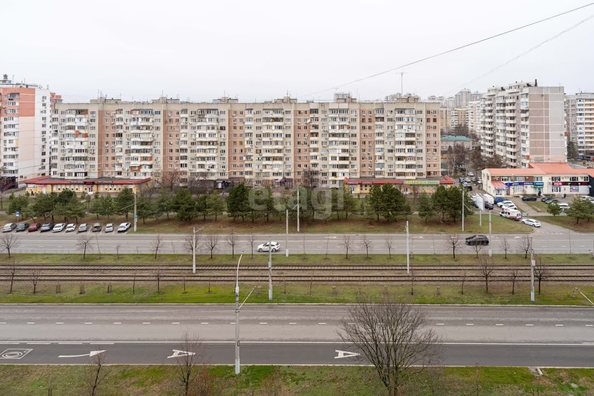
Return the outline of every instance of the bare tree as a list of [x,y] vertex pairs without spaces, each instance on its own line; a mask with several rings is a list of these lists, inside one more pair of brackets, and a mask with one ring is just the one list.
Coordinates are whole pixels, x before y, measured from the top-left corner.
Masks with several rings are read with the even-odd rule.
[[232,231],[227,237],[227,242],[230,247],[231,247],[232,251],[232,258],[234,258],[234,253],[235,247],[237,243],[237,235],[232,229]]
[[193,253],[195,247],[196,252],[198,252],[201,238],[202,234],[201,233],[201,229],[195,231],[193,230],[188,234],[186,235],[185,240],[185,246],[187,250],[189,253]]
[[256,240],[254,234],[250,234],[248,241],[250,245],[251,251],[251,256],[253,259],[254,253],[254,247]]
[[160,234],[157,234],[153,240],[151,246],[152,246],[152,250],[154,254],[154,259],[156,260],[159,252],[162,247],[163,242],[162,238]]
[[83,253],[83,259],[86,259],[86,255],[87,251],[92,251],[93,249],[91,236],[85,233],[79,237],[76,245],[79,250]]
[[483,248],[483,245],[477,243],[473,245],[473,247],[476,253],[476,258],[479,258],[479,252],[480,254]]
[[3,233],[0,238],[0,246],[2,250],[7,252],[8,256],[8,258],[11,258],[11,250],[15,248],[19,245],[20,241],[18,237],[15,234],[11,233]]
[[180,185],[180,180],[183,175],[183,172],[178,170],[172,170],[168,171],[164,171],[161,177],[161,182],[162,186],[166,188],[172,192]]
[[366,234],[363,234],[363,238],[361,242],[361,249],[366,251],[366,258],[369,258],[369,252],[372,248],[372,241],[369,239],[368,239]]
[[460,246],[461,242],[460,235],[458,234],[449,234],[446,239],[446,243],[445,241],[447,247],[452,249],[452,254],[454,261],[456,258],[456,249]]
[[540,296],[541,292],[541,283],[549,277],[549,271],[548,266],[544,263],[543,262],[541,257],[539,256],[535,261],[534,271],[534,275],[537,280],[538,284],[538,293]]
[[119,245],[118,243],[115,247],[116,251],[116,256],[118,261],[120,257],[119,256],[119,251],[121,247],[120,243]]
[[17,272],[17,268],[16,263],[13,262],[8,268],[10,279],[9,294],[12,294],[13,290],[14,280]]
[[391,259],[391,251],[393,247],[393,241],[389,236],[385,239],[385,243],[387,250],[388,248],[389,255],[389,259]]
[[219,242],[219,237],[220,236],[211,234],[211,235],[206,236],[205,241],[206,248],[210,251],[210,259],[213,259],[213,254],[216,249]]
[[344,234],[343,239],[342,245],[345,249],[345,258],[348,259],[349,257],[349,250],[352,246],[354,241],[353,242],[352,236],[348,234]]
[[518,241],[518,250],[523,253],[524,253],[525,257],[523,258],[527,259],[528,255],[532,249],[532,238],[527,235],[523,235]]
[[512,295],[516,294],[515,293],[515,285],[519,276],[519,268],[517,265],[513,264],[512,265],[510,271],[510,277],[512,284]]
[[211,395],[214,390],[214,383],[208,373],[201,364],[203,359],[203,350],[201,342],[197,336],[191,336],[186,332],[179,347],[181,349],[174,352],[178,355],[174,357],[176,365],[176,375],[183,389],[183,396],[196,395]]
[[98,394],[99,390],[101,384],[109,374],[109,370],[107,365],[107,358],[104,351],[94,351],[99,353],[94,353],[90,358],[89,364],[85,367],[85,377],[87,388],[87,392],[89,396],[95,396]]
[[494,262],[493,258],[487,255],[483,254],[479,257],[479,263],[480,271],[485,281],[486,293],[489,294],[489,281],[492,274],[495,268]]
[[343,341],[352,345],[362,353],[362,357],[373,364],[380,379],[387,389],[390,396],[397,396],[407,377],[416,374],[428,364],[434,364],[439,360],[441,353],[438,343],[439,339],[433,330],[426,328],[428,323],[423,312],[418,307],[407,304],[390,294],[381,295],[379,303],[370,300],[359,302],[348,309],[349,316],[347,320],[343,320],[339,334]]
[[467,276],[467,273],[468,272],[464,271],[462,276],[461,285],[461,295],[464,295],[464,288]]
[[40,279],[41,274],[39,270],[33,270],[30,275],[30,279],[32,283],[33,287],[33,294],[36,294],[37,290],[37,286]]
[[160,293],[160,284],[163,273],[162,268],[158,267],[157,267],[155,271],[155,276],[157,284],[157,293]]
[[504,236],[502,240],[500,242],[500,246],[503,251],[504,251],[504,255],[505,259],[508,259],[508,252],[511,248],[511,247],[506,237]]

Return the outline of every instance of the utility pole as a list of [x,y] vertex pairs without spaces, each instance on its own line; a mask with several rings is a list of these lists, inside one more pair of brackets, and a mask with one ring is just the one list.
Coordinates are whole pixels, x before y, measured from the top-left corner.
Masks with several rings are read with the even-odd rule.
[[532,241],[532,237],[530,237],[531,261],[531,291],[530,296],[531,302],[535,301],[534,280],[534,270],[535,264],[533,248]]
[[286,209],[286,248],[286,257],[289,257],[288,241],[289,227],[289,211],[290,210]]
[[406,256],[407,270],[407,274],[411,273],[410,272],[410,257],[409,238],[409,223],[410,222],[406,221]]
[[196,272],[196,229],[197,228],[193,227],[192,244],[192,270],[195,275]]
[[134,192],[134,232],[138,231],[137,230],[137,194],[135,190]]
[[238,375],[240,374],[240,351],[239,328],[239,314],[240,310],[239,297],[239,268],[242,256],[241,254],[238,261],[236,275],[235,297],[236,302],[235,317],[236,315],[235,322],[235,374]]
[[268,290],[269,301],[272,301],[272,252],[271,237],[269,237],[269,255],[268,262],[269,282],[269,292]]
[[464,208],[465,204],[464,195],[464,187],[462,184],[461,188],[462,198],[461,196],[462,202],[462,233],[463,233],[465,229],[464,216]]
[[300,199],[299,186],[297,186],[297,231],[299,234],[300,230]]
[[[492,210],[490,210],[489,213],[489,241],[493,240],[492,239],[492,229],[491,216]],[[489,257],[493,256],[492,255],[492,250],[490,247],[489,252]]]

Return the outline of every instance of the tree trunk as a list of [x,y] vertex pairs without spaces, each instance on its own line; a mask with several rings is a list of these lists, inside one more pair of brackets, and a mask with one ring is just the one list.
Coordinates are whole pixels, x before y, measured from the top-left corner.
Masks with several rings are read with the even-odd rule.
[[512,295],[515,295],[515,278],[513,278],[512,281]]
[[489,281],[487,276],[485,279],[486,290],[486,294],[489,294]]

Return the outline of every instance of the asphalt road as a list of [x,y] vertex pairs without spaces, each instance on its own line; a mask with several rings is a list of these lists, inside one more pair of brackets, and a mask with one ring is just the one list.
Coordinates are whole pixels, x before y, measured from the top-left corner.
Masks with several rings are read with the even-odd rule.
[[[594,249],[594,235],[587,233],[577,233],[549,224],[543,224],[542,229],[537,229],[532,233],[534,250],[538,253],[588,253]],[[309,254],[344,253],[344,236],[340,234],[278,234],[274,235],[256,235],[254,247],[271,239],[280,243],[281,251],[275,254],[283,254],[288,245],[289,254],[302,254],[304,251]],[[77,245],[80,234],[70,233],[25,233],[13,233],[18,239],[18,245],[11,250],[16,253],[80,253]],[[96,239],[91,245],[94,252],[113,253],[142,253],[146,254],[154,252],[155,234],[136,234],[131,231],[125,234],[88,233]],[[451,245],[447,244],[448,234],[410,234],[410,251],[419,254],[431,254],[451,252]],[[386,240],[393,240],[392,254],[406,254],[406,234],[364,234],[371,243],[370,253],[387,253]],[[161,234],[160,253],[189,253],[184,234]],[[491,249],[495,253],[502,253],[501,242],[505,236],[512,251],[516,251],[521,238],[527,234],[492,234],[490,246],[483,249]],[[238,235],[235,247],[235,252],[251,253],[250,235]],[[215,253],[231,253],[231,248],[225,235],[219,235]],[[350,251],[354,253],[362,253],[361,244],[363,234],[351,234],[352,243]],[[473,246],[465,246],[462,240],[457,253],[476,253]],[[204,254],[210,253],[203,240],[199,243],[199,253]],[[488,235],[488,227],[485,225],[485,234]],[[462,238],[471,234],[461,234]]]
[[[204,347],[203,353],[210,363],[232,364],[233,360],[235,317],[233,305],[161,305],[157,306],[127,305],[1,305],[0,310],[0,345],[5,357],[0,357],[0,363],[87,363],[90,351],[105,350],[111,363],[172,363],[173,349],[182,349],[180,341],[186,334],[202,339]],[[429,327],[435,330],[445,344],[445,364],[481,364],[594,367],[594,308],[552,307],[484,307],[462,306],[421,306],[428,320]],[[352,355],[337,359],[338,351],[354,352],[351,347],[343,345],[338,335],[341,320],[348,320],[347,305],[245,305],[240,314],[240,324],[243,362],[253,364],[365,364]],[[18,360],[25,349],[32,349]]]

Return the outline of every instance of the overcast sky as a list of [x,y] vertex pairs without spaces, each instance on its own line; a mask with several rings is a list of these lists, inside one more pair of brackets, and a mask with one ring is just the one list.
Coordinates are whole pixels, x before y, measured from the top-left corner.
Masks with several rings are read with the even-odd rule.
[[[284,96],[287,92],[300,100],[331,100],[335,86],[361,78],[586,4],[589,0],[502,0],[488,4],[474,0],[427,1],[365,0],[221,0],[167,1],[107,0],[94,2],[77,0],[3,0],[1,4],[2,44],[1,71],[18,80],[47,85],[70,102],[87,101],[99,94],[130,100],[147,100],[164,95],[185,100],[210,101],[225,94],[243,101],[267,100]],[[491,86],[538,79],[540,85],[564,85],[567,93],[594,91],[594,53],[591,39],[594,35],[594,20],[588,21],[528,54],[495,71],[490,71],[594,14],[593,6],[548,22],[404,69],[404,90],[425,97],[433,94],[451,96],[464,87],[485,92]],[[393,72],[341,87],[339,92],[349,92],[363,100],[379,99],[400,91],[400,73]]]

